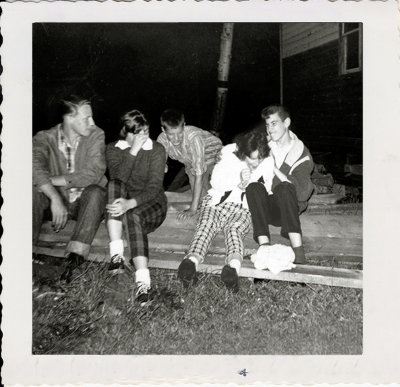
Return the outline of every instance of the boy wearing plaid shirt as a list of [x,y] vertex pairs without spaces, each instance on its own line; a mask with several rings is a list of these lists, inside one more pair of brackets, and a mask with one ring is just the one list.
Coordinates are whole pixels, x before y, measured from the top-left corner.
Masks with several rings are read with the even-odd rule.
[[194,217],[197,213],[199,203],[210,187],[210,176],[217,161],[217,157],[222,147],[222,143],[220,139],[209,132],[193,126],[185,124],[184,114],[178,110],[172,109],[166,109],[161,116],[161,120],[162,132],[156,140],[163,145],[166,150],[167,156],[184,164],[186,173],[192,190],[192,200],[190,208],[178,214],[178,219],[182,220]]

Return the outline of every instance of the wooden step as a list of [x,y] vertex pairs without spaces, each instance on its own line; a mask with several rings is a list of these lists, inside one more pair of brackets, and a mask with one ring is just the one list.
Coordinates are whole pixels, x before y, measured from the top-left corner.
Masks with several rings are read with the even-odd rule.
[[[243,277],[254,278],[315,284],[355,288],[362,288],[362,271],[318,266],[304,265],[298,265],[293,269],[274,274],[267,270],[256,270],[250,260],[244,260],[239,275]],[[151,250],[150,254],[149,267],[173,270],[177,270],[180,263],[184,256],[183,254],[173,253],[157,250]],[[203,264],[199,264],[199,271],[219,275],[224,264],[224,256],[209,254],[206,258]],[[41,243],[41,245],[35,247],[34,251],[39,254],[43,254],[60,257],[64,256],[65,243],[51,244],[47,247],[45,243]],[[105,263],[109,261],[108,247],[92,246],[88,260]]]
[[[307,212],[301,215],[304,245],[307,257],[315,259],[320,258],[343,262],[362,263],[363,244],[362,239],[362,211],[358,213],[350,209],[349,213],[344,213],[339,208],[337,213],[326,213],[321,209],[320,213]],[[189,205],[188,200],[191,196],[185,193],[167,193],[169,202],[168,213],[165,221],[157,230],[149,235],[149,246],[151,250],[150,266],[176,270],[193,237],[195,228],[195,221],[187,222],[180,222],[177,218],[177,213]],[[266,270],[261,271],[255,269],[250,261],[245,261],[240,275],[248,277],[269,279],[351,287],[362,287],[362,272],[358,270],[339,269],[327,267],[304,265],[298,265],[295,269],[275,275]],[[70,220],[64,229],[57,233],[53,231],[49,222],[45,222],[42,226],[38,245],[33,247],[33,252],[54,256],[64,256],[65,248],[71,236],[75,222]],[[209,271],[218,273],[223,265],[225,249],[223,234],[219,233],[211,244],[206,262],[200,267],[200,271]],[[108,262],[110,258],[108,245],[109,239],[105,223],[102,222],[93,241],[89,259],[101,262]],[[289,241],[280,235],[280,228],[270,227],[272,242],[289,245]],[[244,243],[246,254],[252,253],[257,247],[251,232],[245,238]]]
[[[340,257],[359,257],[361,263],[362,253],[362,238],[348,238],[327,236],[323,237],[319,236],[303,236],[303,242],[306,254],[311,257],[337,256]],[[194,230],[188,227],[187,229],[162,226],[158,229],[149,235],[149,247],[151,248],[175,251],[186,251],[194,234]],[[74,221],[69,221],[66,227],[58,233],[53,232],[49,223],[45,223],[42,228],[39,240],[44,242],[59,243],[67,243],[72,233],[74,225]],[[101,247],[103,246],[108,248],[109,239],[105,224],[102,223],[91,245]],[[225,247],[223,234],[219,233],[214,239],[208,252],[222,254],[225,252]],[[246,250],[256,249],[257,245],[253,239],[250,232],[244,239],[244,245]],[[289,245],[289,241],[279,235],[272,234],[273,243],[277,243]]]

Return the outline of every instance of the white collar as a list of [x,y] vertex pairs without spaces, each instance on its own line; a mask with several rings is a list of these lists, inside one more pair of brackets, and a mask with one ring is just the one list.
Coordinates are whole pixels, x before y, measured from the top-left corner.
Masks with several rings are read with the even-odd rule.
[[[131,147],[126,140],[119,140],[114,146],[123,150]],[[143,150],[150,150],[153,148],[153,144],[151,139],[149,137],[145,142],[142,147]]]

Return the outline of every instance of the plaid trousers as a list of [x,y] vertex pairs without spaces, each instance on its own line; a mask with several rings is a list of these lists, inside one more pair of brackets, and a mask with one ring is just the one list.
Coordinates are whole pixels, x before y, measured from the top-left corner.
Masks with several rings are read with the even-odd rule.
[[233,258],[237,258],[242,259],[244,251],[243,240],[244,236],[248,233],[251,225],[251,218],[249,210],[242,208],[240,204],[229,202],[224,202],[214,206],[209,206],[210,195],[207,195],[203,201],[200,210],[199,220],[197,224],[195,233],[192,240],[186,257],[195,256],[201,262],[204,260],[210,245],[217,233],[222,230],[224,232],[226,252],[226,264]]
[[[163,192],[154,199],[130,210],[121,216],[117,217],[112,217],[107,214],[107,219],[119,220],[123,222],[124,235],[130,249],[129,256],[132,258],[139,256],[149,257],[148,239],[147,235],[157,229],[164,222],[167,212],[167,199]],[[119,180],[111,180],[108,184],[108,203],[110,204],[117,198],[124,198],[129,199],[131,198],[124,183]]]

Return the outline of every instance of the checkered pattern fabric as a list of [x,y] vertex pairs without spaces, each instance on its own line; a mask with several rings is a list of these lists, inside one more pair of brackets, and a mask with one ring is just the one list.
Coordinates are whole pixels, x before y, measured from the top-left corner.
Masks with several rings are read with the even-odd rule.
[[212,196],[208,195],[204,199],[201,206],[199,219],[194,236],[191,242],[187,256],[192,255],[196,257],[202,262],[206,255],[212,241],[218,232],[222,231],[224,232],[227,262],[232,255],[243,257],[244,250],[243,243],[243,239],[250,229],[251,223],[251,219],[250,212],[246,209],[242,208],[240,204],[236,204],[231,202],[224,202],[214,206],[209,205]]
[[[114,217],[110,219],[121,220],[123,224],[125,235],[130,251],[129,256],[133,258],[139,256],[149,257],[148,239],[147,235],[159,227],[165,219],[167,211],[167,200],[163,194],[156,198],[128,211],[123,215],[119,217]],[[108,185],[108,203],[111,204],[115,199],[123,197],[129,199],[129,194],[124,183],[118,180],[111,180]]]

